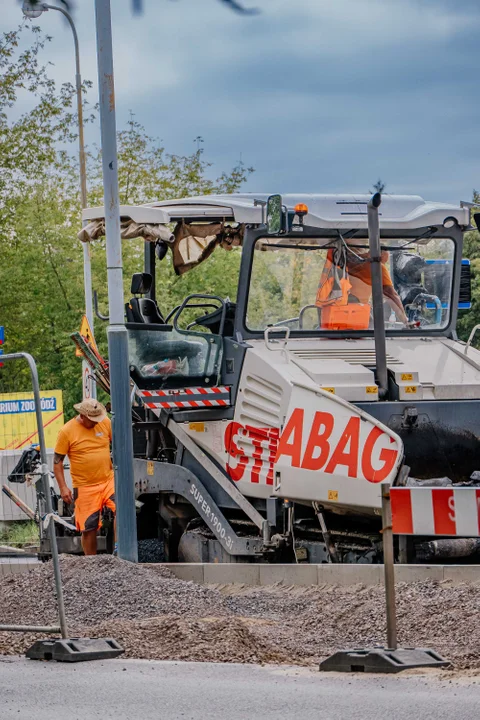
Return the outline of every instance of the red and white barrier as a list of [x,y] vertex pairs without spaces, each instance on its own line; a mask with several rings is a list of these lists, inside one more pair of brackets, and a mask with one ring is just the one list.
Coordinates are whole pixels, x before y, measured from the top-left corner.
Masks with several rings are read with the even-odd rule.
[[158,390],[136,390],[137,394],[142,398],[145,406],[153,410],[161,408],[180,409],[178,408],[223,407],[230,406],[230,387],[224,386],[217,386],[213,387],[194,387],[182,389]]
[[480,489],[474,488],[399,488],[391,487],[390,492],[392,515],[392,528],[394,534],[410,535],[475,537],[480,536]]

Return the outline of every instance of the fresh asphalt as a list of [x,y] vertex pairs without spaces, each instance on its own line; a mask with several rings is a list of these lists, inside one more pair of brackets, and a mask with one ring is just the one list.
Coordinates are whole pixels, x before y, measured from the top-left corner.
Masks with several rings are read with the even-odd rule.
[[33,661],[0,656],[0,720],[88,720],[96,718],[123,720],[204,720],[278,720],[283,717],[292,720],[474,720],[480,717],[480,678],[450,673],[394,676],[374,676],[321,673],[312,668],[200,663],[164,662],[120,659],[72,664]]

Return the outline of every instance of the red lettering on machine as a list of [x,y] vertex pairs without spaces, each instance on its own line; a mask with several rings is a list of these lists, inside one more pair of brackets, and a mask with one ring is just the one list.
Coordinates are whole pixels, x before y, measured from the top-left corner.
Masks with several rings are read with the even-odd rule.
[[386,479],[393,469],[398,458],[399,449],[385,446],[396,441],[377,426],[372,427],[361,447],[361,417],[354,415],[348,419],[338,441],[332,441],[336,423],[340,421],[329,412],[315,411],[304,452],[302,456],[305,415],[304,409],[298,407],[292,413],[281,435],[276,428],[253,428],[233,422],[228,425],[225,434],[225,446],[228,454],[238,462],[234,466],[229,458],[227,472],[235,482],[246,478],[244,473],[250,473],[250,481],[256,483],[263,479],[267,485],[273,485],[274,466],[284,457],[290,457],[292,466],[300,469],[334,474],[339,466],[347,469],[347,475],[351,478],[364,477],[368,482],[379,483]]

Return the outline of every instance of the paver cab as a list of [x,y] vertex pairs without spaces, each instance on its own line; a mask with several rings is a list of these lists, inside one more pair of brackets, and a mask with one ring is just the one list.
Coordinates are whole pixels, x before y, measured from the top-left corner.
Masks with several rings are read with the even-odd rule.
[[[143,505],[138,517],[139,537],[163,537],[168,561],[381,562],[380,484],[471,484],[480,465],[480,353],[456,338],[457,309],[469,307],[469,262],[462,260],[463,233],[470,228],[470,208],[427,202],[418,196],[292,195],[237,194],[189,198],[121,209],[123,236],[145,238],[145,268],[132,279],[132,297],[125,307],[129,339],[136,455],[135,478],[138,498]],[[206,293],[200,285],[175,308],[165,307],[163,297],[156,298],[156,267],[171,261],[179,276],[228,249],[233,273],[239,272],[235,299]],[[103,234],[103,207],[84,211],[88,224],[80,236],[86,242]],[[425,557],[425,544],[418,538],[406,549],[409,559]],[[455,540],[449,540],[446,554],[455,554]],[[90,361],[99,378],[106,370]]]

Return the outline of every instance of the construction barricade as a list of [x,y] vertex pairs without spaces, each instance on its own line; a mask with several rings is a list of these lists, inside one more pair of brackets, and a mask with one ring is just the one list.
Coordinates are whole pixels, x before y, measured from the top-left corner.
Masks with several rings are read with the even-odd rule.
[[[58,431],[63,423],[63,411],[60,392],[40,393],[37,369],[34,359],[28,353],[15,353],[1,356],[3,365],[0,371],[0,483],[1,489],[0,518],[0,626],[0,653],[9,653],[11,646],[1,642],[2,637],[11,637],[7,633],[28,633],[57,635],[61,637],[36,640],[25,654],[31,659],[54,660],[69,662],[117,657],[124,649],[112,638],[68,638],[56,525],[60,524],[72,531],[76,529],[58,514],[54,502],[56,497],[53,474],[49,466],[46,437],[48,436],[53,463],[53,448]],[[38,598],[38,608],[44,608],[43,613],[30,606],[24,610],[29,615],[22,618],[22,607],[13,606],[9,601],[8,584],[13,582],[11,575],[37,566],[43,560],[52,563],[52,587],[44,587],[44,592],[53,599]],[[30,580],[27,573],[22,579],[27,585]],[[18,605],[18,592],[15,596]]]
[[445,667],[450,663],[430,648],[399,648],[397,642],[397,628],[395,586],[394,548],[393,536],[413,535],[431,537],[480,538],[480,488],[391,487],[388,483],[382,485],[382,524],[387,631],[387,647],[363,648],[337,652],[320,664],[321,671],[360,672],[383,672],[392,673],[412,668],[425,667]]
[[23,623],[21,608],[15,608],[12,622],[12,608],[0,607],[0,631],[52,633],[67,638],[67,630],[54,518],[52,503],[52,474],[49,467],[46,443],[46,434],[56,433],[63,422],[63,410],[61,402],[61,393],[40,393],[37,369],[34,359],[27,352],[2,355],[3,366],[0,371],[0,584],[5,588],[10,576],[34,567],[39,563],[38,556],[42,539],[47,539],[52,560],[57,622],[52,623],[33,622],[28,617]]

